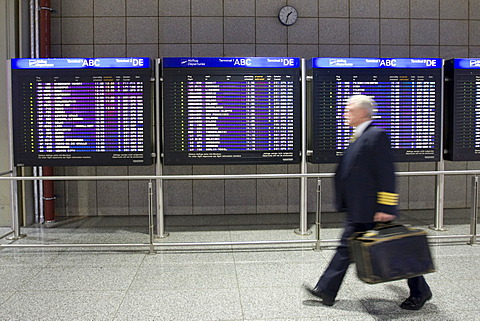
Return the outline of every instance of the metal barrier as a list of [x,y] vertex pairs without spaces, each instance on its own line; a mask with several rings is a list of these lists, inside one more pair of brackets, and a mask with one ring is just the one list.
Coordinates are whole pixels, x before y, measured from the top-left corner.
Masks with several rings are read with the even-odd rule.
[[[148,249],[150,253],[154,253],[155,247],[184,246],[212,246],[235,245],[249,245],[288,244],[313,244],[315,249],[320,249],[320,243],[335,242],[339,239],[327,239],[323,240],[320,238],[321,210],[321,178],[330,178],[335,175],[332,173],[312,173],[308,174],[261,174],[239,175],[187,175],[137,176],[49,176],[49,180],[57,180],[61,181],[74,180],[78,181],[85,180],[144,180],[148,181],[149,219],[149,243],[141,243],[121,244],[122,243],[105,244],[0,244],[0,248],[9,247],[23,248],[52,247],[121,247],[139,247]],[[317,206],[315,224],[317,228],[315,239],[303,240],[288,240],[254,241],[230,242],[175,242],[171,243],[165,242],[154,242],[154,226],[153,193],[152,180],[157,180],[161,183],[165,180],[228,179],[265,179],[268,178],[301,178],[305,179],[310,178],[317,178]],[[470,244],[476,244],[476,231],[478,199],[478,178],[476,175],[480,174],[480,170],[460,170],[458,171],[429,171],[407,172],[396,172],[397,176],[475,175],[472,181],[472,191],[476,196],[472,198],[472,211],[470,229],[471,234],[465,235],[457,235],[429,236],[433,239],[454,238],[470,238]],[[30,180],[42,180],[44,177],[20,177],[16,176],[4,177],[0,176],[0,180],[11,180],[13,186],[15,181]],[[443,204],[440,204],[441,210],[436,211],[435,222],[439,222],[443,226]],[[163,222],[163,211],[157,214],[157,222]],[[13,232],[18,235],[20,232],[20,227],[16,227]],[[18,221],[18,212],[12,211],[12,220],[15,215]],[[157,193],[163,193],[162,187]]]
[[476,174],[472,179],[472,183],[471,212],[470,233],[470,243],[468,244],[472,245],[476,244],[477,231],[478,213],[478,199],[479,197],[478,192],[479,182],[479,178]]
[[[12,234],[14,234],[15,231],[13,227],[11,228],[13,229],[5,233],[0,235],[0,239],[2,239]],[[5,172],[0,172],[0,177],[5,175],[9,175],[12,174],[12,171],[3,171]]]
[[7,232],[1,235],[0,234],[0,239],[2,239],[14,233],[14,230],[11,230]]

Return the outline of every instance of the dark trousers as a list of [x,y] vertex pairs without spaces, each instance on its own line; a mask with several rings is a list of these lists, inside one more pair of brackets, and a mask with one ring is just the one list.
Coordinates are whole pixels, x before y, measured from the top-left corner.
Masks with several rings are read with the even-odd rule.
[[[350,264],[350,260],[348,246],[348,238],[354,233],[368,230],[374,228],[375,223],[354,223],[347,220],[345,223],[345,227],[340,241],[340,245],[337,248],[336,252],[329,265],[317,283],[315,289],[333,298],[335,298],[339,290],[345,275]],[[427,294],[430,289],[423,276],[418,276],[407,280],[407,283],[410,289],[410,295],[416,297],[421,297]]]

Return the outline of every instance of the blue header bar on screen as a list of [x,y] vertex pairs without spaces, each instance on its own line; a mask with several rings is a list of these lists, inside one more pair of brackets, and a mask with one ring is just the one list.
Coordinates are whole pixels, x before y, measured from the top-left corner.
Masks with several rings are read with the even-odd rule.
[[12,69],[70,69],[93,68],[150,68],[150,58],[127,57],[129,58],[39,58],[35,59],[23,58],[12,59],[11,62]]
[[194,57],[190,58],[186,57],[173,57],[169,58],[163,58],[163,68],[201,67],[205,68],[214,67],[229,68],[233,67],[238,68],[300,68],[300,58],[280,57],[237,57],[233,58],[225,57],[204,57],[198,58]]
[[430,68],[428,69],[442,68],[443,64],[442,59],[434,58],[361,58],[312,58],[310,66],[314,68]]
[[457,69],[480,69],[480,58],[461,58],[463,59],[458,58],[456,59],[454,59],[454,68]]

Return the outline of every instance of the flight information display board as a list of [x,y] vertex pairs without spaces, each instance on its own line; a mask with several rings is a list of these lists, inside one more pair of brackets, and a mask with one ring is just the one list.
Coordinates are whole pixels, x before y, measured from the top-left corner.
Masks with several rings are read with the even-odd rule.
[[215,164],[284,164],[300,162],[300,118],[301,114],[300,85],[300,58],[251,57],[249,58],[162,58],[164,139],[163,148],[164,164],[202,165]]
[[445,159],[455,161],[480,161],[480,59],[471,59],[456,59],[448,60],[445,65],[446,82],[446,86],[445,90],[446,94],[445,103],[446,108],[445,117]]
[[151,94],[151,71],[149,58],[55,58],[51,59],[11,59],[12,89],[14,160],[16,166],[72,166],[121,165],[152,165],[151,115],[152,111]]
[[390,135],[395,161],[400,162],[438,161],[440,157],[441,135],[441,98],[443,79],[443,59],[415,59],[347,58],[314,58],[309,63],[309,71],[313,75],[312,92],[312,102],[310,110],[311,127],[309,148],[313,150],[313,155],[309,160],[314,163],[337,163],[348,146],[353,130],[345,122],[344,114],[347,101],[351,95],[363,94],[371,97],[379,104],[373,121],[375,125],[385,129]]

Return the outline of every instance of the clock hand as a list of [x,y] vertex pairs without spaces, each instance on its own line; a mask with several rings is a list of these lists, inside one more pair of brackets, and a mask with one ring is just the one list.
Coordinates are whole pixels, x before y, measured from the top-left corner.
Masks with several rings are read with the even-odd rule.
[[286,20],[287,23],[289,18],[289,17],[292,13],[293,12],[289,12],[287,15]]

